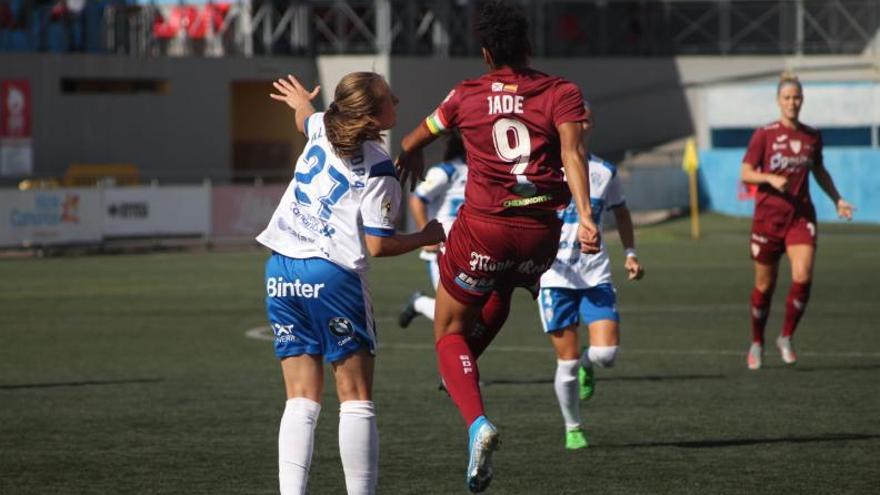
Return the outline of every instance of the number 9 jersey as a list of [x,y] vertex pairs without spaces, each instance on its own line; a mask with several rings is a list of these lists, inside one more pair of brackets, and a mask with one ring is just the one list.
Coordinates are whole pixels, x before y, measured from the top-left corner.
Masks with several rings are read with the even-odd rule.
[[398,215],[402,193],[393,164],[378,141],[368,141],[362,146],[363,155],[345,159],[337,156],[326,137],[323,119],[324,113],[315,113],[305,120],[305,133],[308,140],[297,162],[294,176],[265,230],[257,237],[257,241],[278,253],[291,258],[322,258],[357,272],[366,271],[367,264],[363,243],[364,234],[386,238],[395,234],[395,222]]
[[567,80],[530,69],[515,70],[503,68],[479,77],[459,83],[426,121],[429,130],[435,135],[453,127],[460,130],[466,148],[469,170],[464,209],[484,215],[534,216],[536,211],[551,214],[568,204],[571,195],[563,179],[560,142],[557,126],[567,122],[577,122],[586,119],[580,88]]

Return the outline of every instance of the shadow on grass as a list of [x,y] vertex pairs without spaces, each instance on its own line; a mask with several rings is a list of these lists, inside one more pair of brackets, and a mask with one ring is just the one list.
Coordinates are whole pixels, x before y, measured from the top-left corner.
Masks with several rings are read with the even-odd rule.
[[806,367],[802,366],[797,366],[793,369],[797,372],[815,372],[838,371],[849,371],[872,370],[880,369],[880,363],[875,364],[856,365],[828,366],[822,366],[810,365]]
[[72,382],[54,382],[42,383],[20,384],[12,384],[0,385],[0,390],[10,390],[29,389],[48,388],[71,387],[111,385],[118,385],[142,383],[155,383],[165,380],[161,378],[136,378],[134,379],[104,380],[74,381]]
[[[726,376],[719,374],[712,374],[710,375],[653,375],[629,376],[597,377],[596,381],[647,381],[651,382],[664,381],[678,381],[701,380],[724,379]],[[481,380],[481,385],[485,385],[489,386],[496,385],[519,385],[542,384],[550,384],[555,383],[553,379],[542,378],[538,379],[511,379]]]
[[874,434],[859,434],[843,433],[841,434],[830,434],[818,436],[809,436],[799,437],[795,436],[772,438],[715,439],[665,442],[651,442],[623,444],[596,445],[595,448],[634,448],[667,447],[692,448],[698,449],[703,448],[718,448],[773,444],[798,444],[824,442],[868,440],[880,439],[880,435]]

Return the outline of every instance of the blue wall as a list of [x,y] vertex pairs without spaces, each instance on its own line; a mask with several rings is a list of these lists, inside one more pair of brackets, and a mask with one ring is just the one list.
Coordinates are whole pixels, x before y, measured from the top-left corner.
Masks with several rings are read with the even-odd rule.
[[[826,166],[842,196],[857,207],[853,220],[859,222],[880,223],[880,150],[863,148],[834,148],[823,150]],[[723,150],[705,150],[700,152],[699,177],[702,203],[709,209],[723,213],[740,216],[752,216],[754,205],[753,200],[741,200],[737,198],[740,185],[739,176],[741,163],[745,149],[725,149]],[[810,191],[820,221],[838,221],[834,205],[811,176]]]

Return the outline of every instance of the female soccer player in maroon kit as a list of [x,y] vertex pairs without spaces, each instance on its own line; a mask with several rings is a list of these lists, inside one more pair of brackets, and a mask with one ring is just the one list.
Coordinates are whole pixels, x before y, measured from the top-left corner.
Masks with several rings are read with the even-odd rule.
[[779,120],[756,130],[751,139],[742,164],[741,179],[746,183],[758,185],[750,243],[751,255],[755,262],[755,284],[751,297],[751,327],[752,343],[747,356],[748,369],[759,370],[762,365],[764,334],[771,301],[777,278],[779,261],[783,253],[789,256],[792,273],[792,282],[786,302],[785,317],[782,332],[776,342],[784,363],[794,365],[797,359],[792,344],[792,337],[809,299],[817,235],[816,214],[809,193],[808,175],[811,170],[817,182],[836,205],[838,215],[848,220],[852,219],[853,207],[841,197],[823,163],[821,132],[798,121],[803,101],[802,85],[796,77],[784,73],[778,85],[776,98],[782,114]]
[[[540,276],[553,263],[559,243],[561,222],[555,213],[573,197],[580,217],[579,236],[584,252],[598,252],[598,232],[591,215],[589,191],[580,124],[585,118],[582,94],[575,84],[528,68],[529,49],[527,20],[522,11],[498,1],[487,1],[481,7],[476,27],[489,73],[457,84],[435,112],[403,139],[399,165],[403,174],[420,175],[424,162],[421,150],[447,129],[458,128],[464,140],[469,166],[465,200],[439,259],[441,279],[437,292],[434,327],[439,369],[446,388],[469,429],[469,462],[466,477],[468,488],[475,493],[485,490],[492,478],[491,457],[498,444],[498,433],[485,416],[478,380],[477,358],[507,319],[512,291],[517,286],[529,287],[535,295]],[[563,168],[569,185],[563,180]]]

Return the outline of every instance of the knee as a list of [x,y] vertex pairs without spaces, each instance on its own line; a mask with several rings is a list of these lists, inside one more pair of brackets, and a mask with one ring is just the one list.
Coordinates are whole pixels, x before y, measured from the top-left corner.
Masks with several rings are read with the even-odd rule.
[[775,288],[776,281],[775,277],[771,276],[758,276],[755,281],[755,288],[763,293],[772,293]]
[[613,367],[618,353],[619,346],[615,345],[616,346],[590,346],[588,350],[588,357],[590,362],[600,367],[607,368]]

